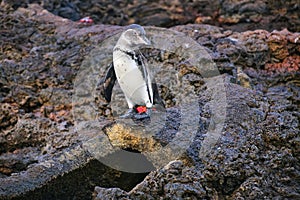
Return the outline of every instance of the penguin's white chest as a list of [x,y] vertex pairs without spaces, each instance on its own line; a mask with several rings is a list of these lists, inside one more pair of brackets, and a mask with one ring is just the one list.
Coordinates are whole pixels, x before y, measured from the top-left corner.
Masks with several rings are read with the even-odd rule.
[[137,63],[130,56],[125,54],[121,52],[114,52],[113,57],[114,69],[120,86],[126,98],[128,105],[131,107],[135,105],[152,105],[153,96],[152,91],[151,84],[147,83],[145,79],[141,70],[137,65]]

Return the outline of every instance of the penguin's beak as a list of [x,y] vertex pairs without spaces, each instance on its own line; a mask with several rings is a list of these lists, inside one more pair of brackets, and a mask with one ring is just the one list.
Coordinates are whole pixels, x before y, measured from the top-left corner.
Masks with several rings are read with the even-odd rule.
[[151,45],[151,43],[149,39],[145,36],[142,36],[141,38],[143,42],[143,44],[147,45]]

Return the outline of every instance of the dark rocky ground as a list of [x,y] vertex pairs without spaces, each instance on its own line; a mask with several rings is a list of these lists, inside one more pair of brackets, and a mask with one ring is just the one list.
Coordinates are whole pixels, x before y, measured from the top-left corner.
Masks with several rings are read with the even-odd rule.
[[[299,1],[212,1],[178,2],[160,1],[156,3],[146,4],[134,1],[126,3],[100,3],[92,0],[83,2],[77,1],[1,1],[0,14],[0,162],[0,199],[91,199],[93,191],[96,199],[300,199],[300,125],[300,74],[299,70],[300,56],[300,38]],[[185,63],[178,65],[178,56],[146,52],[168,69],[176,66],[175,71],[187,79],[191,88],[199,95],[199,126],[191,145],[182,157],[149,173],[132,173],[119,171],[102,164],[86,147],[93,138],[98,137],[106,138],[107,132],[102,128],[112,125],[111,109],[101,99],[100,93],[95,94],[96,110],[99,116],[97,124],[98,128],[93,131],[87,128],[78,129],[75,125],[78,121],[74,115],[74,83],[85,64],[85,60],[93,52],[100,55],[105,52],[97,52],[97,45],[109,37],[121,31],[122,27],[115,25],[125,25],[130,23],[163,26],[183,33],[192,38],[204,47],[218,67],[220,74],[214,75],[211,80],[221,80],[226,94],[226,116],[220,137],[207,154],[203,153],[204,142],[210,135],[206,134],[214,116],[209,105],[219,85],[209,86],[209,82],[193,70],[192,66]],[[166,88],[161,88],[161,93],[167,105],[167,123],[162,132],[156,134],[154,140],[160,143],[168,143],[177,131],[180,123],[179,108],[172,92],[166,92]],[[141,148],[156,149],[151,140],[142,140],[132,137],[124,146],[136,151],[142,151]],[[96,22],[92,25],[79,23],[77,20],[89,14]],[[96,72],[96,76],[102,77],[103,66],[98,66],[100,72]],[[163,81],[164,73],[156,78],[158,82]],[[144,143],[143,147],[136,145],[136,141]],[[120,130],[120,138],[127,130]],[[141,160],[148,157],[142,152]],[[28,5],[35,2],[41,5]],[[206,25],[200,23],[211,23]]]
[[136,0],[120,1],[109,1],[89,0],[85,1],[75,0],[25,0],[21,1],[13,0],[2,0],[8,3],[15,9],[19,7],[26,7],[30,3],[38,3],[43,7],[56,15],[76,21],[85,16],[90,16],[98,23],[118,25],[127,25],[133,23],[137,23],[143,25],[151,25],[167,27],[171,27],[177,25],[191,23],[206,23],[238,31],[254,30],[259,29],[263,29],[271,31],[277,29],[287,28],[292,31],[296,32],[300,32],[299,15],[299,1],[295,0],[278,1],[276,0],[246,0],[242,1],[234,0],[228,0],[212,1],[208,0],[190,1],[179,0],[175,1],[167,0],[158,0],[149,2]]

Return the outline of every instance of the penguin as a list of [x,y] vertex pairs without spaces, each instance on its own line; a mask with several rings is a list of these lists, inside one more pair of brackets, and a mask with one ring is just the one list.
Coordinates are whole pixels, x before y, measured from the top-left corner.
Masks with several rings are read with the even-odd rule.
[[106,75],[103,81],[104,83],[104,96],[107,102],[111,101],[112,90],[116,80],[117,80],[123,92],[129,108],[126,114],[122,115],[121,118],[132,118],[130,117],[141,118],[150,117],[154,103],[158,105],[160,109],[165,107],[163,102],[159,95],[158,89],[154,79],[151,79],[150,73],[145,63],[145,58],[139,50],[143,46],[149,46],[151,43],[146,36],[146,32],[142,26],[136,24],[132,24],[122,33],[115,46],[113,49],[113,61],[110,65]]

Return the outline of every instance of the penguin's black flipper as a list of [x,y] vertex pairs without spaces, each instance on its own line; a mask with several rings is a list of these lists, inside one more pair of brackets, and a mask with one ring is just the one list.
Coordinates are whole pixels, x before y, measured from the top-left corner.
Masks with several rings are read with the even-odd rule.
[[[153,80],[149,80],[147,68],[145,65],[145,61],[146,59],[140,51],[135,58],[133,55],[133,58],[137,64],[138,67],[142,73],[143,77],[145,80],[147,87],[148,93],[150,93],[149,88],[150,81],[151,83],[153,94],[153,103],[154,105],[158,105],[162,107],[161,109],[165,109],[165,105],[159,94],[158,88],[156,83],[154,79]],[[149,98],[151,99],[150,96]]]
[[113,88],[116,80],[116,75],[114,69],[113,63],[111,63],[108,70],[106,75],[104,79],[103,79],[101,83],[103,84],[104,90],[103,94],[107,102],[109,102],[111,101],[112,91]]
[[156,83],[153,79],[152,81],[152,83],[153,97],[154,105],[159,105],[163,107],[164,110],[165,106],[165,105],[162,99],[159,94],[158,88]]

